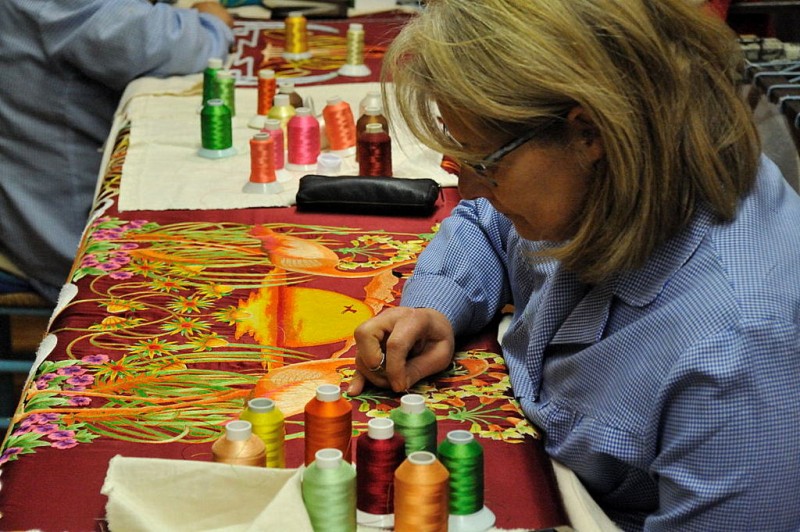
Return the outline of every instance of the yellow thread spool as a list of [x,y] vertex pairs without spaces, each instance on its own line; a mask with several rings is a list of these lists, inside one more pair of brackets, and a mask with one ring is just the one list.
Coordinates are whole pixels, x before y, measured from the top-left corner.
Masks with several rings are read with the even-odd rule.
[[290,12],[285,20],[285,50],[282,56],[289,61],[297,61],[311,58],[312,55],[308,49],[307,19],[303,16],[301,12]]
[[266,450],[266,467],[285,468],[285,429],[284,416],[273,400],[268,398],[256,398],[249,401],[247,407],[240,415],[240,419],[248,421],[252,424],[253,433],[264,442]]

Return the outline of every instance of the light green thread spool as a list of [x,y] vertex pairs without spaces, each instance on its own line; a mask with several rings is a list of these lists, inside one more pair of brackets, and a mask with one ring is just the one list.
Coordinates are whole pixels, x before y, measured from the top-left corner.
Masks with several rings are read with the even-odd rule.
[[285,467],[285,428],[284,415],[277,407],[274,401],[268,398],[254,398],[249,401],[246,409],[241,413],[240,418],[251,422],[253,431],[265,444],[267,456],[267,467],[280,468]]
[[236,115],[235,102],[235,79],[232,71],[228,70],[219,70],[216,74],[215,80],[216,80],[215,86],[216,96],[221,99],[229,109],[232,117]]
[[437,424],[435,414],[426,407],[424,397],[417,394],[407,394],[402,397],[400,407],[391,411],[390,418],[394,421],[397,432],[402,435],[405,440],[405,447],[407,456],[416,451],[427,451],[435,454],[437,443]]
[[303,473],[301,492],[314,531],[337,532],[355,532],[357,528],[356,517],[356,473],[352,465],[344,461],[342,452],[338,449],[326,448],[315,452],[315,459]]

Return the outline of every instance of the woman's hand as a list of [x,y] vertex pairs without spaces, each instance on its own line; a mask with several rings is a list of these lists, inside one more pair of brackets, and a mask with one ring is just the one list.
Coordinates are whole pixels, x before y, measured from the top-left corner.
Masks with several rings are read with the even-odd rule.
[[206,13],[215,16],[224,22],[228,27],[233,28],[234,20],[225,7],[224,7],[217,1],[202,1],[193,4],[192,8],[202,13]]
[[428,308],[394,307],[361,324],[354,332],[357,347],[356,362],[356,372],[347,391],[351,395],[359,395],[368,381],[377,386],[390,388],[397,392],[406,390],[423,378],[444,370],[450,365],[454,351],[454,334],[450,322],[441,312]]

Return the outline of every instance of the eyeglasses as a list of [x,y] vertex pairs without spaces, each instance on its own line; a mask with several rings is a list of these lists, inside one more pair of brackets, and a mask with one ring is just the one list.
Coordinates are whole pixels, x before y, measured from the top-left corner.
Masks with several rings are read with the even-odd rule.
[[[494,187],[498,186],[497,181],[488,175],[490,169],[509,154],[534,138],[538,134],[542,131],[535,128],[528,131],[521,136],[512,140],[484,158],[479,161],[471,161],[461,160],[460,163],[467,166],[480,177],[485,180]],[[445,133],[447,131],[445,126]]]

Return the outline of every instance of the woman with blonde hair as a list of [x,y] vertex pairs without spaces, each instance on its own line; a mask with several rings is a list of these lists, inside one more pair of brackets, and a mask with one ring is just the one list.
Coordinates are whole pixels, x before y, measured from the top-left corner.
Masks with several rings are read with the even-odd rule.
[[356,329],[358,371],[348,391],[358,395],[367,382],[401,391],[451,364],[456,336],[484,329],[507,303],[516,309],[501,342],[514,392],[529,419],[542,430],[549,455],[573,470],[608,515],[625,530],[784,530],[800,528],[800,461],[796,457],[800,434],[800,244],[800,199],[761,151],[748,108],[738,97],[737,82],[743,66],[735,38],[721,22],[685,0],[430,0],[422,13],[402,30],[385,60],[387,78],[395,83],[394,110],[422,142],[461,161],[459,189],[463,199],[420,258],[413,277],[406,283],[401,306],[385,311]]

